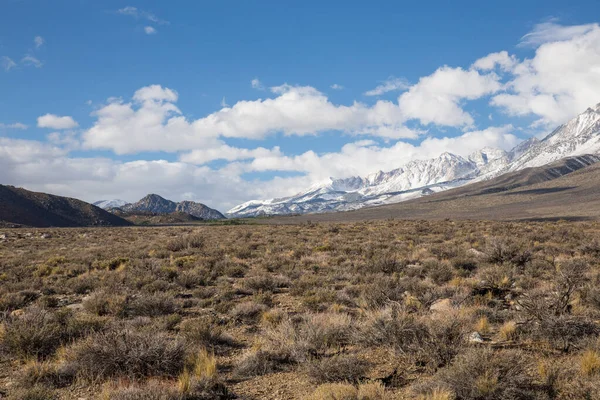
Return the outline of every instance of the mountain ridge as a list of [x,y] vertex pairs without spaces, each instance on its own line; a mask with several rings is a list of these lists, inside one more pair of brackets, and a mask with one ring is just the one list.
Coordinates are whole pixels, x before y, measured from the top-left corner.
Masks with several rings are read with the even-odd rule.
[[226,218],[222,213],[203,204],[190,201],[175,202],[164,198],[156,194],[148,194],[137,202],[125,204],[117,208],[127,212],[148,212],[160,214],[183,213],[189,214],[194,217],[206,220],[222,219]]
[[433,159],[411,161],[398,168],[387,172],[379,171],[363,177],[358,176],[340,179],[331,178],[326,182],[312,186],[305,191],[292,196],[266,200],[252,200],[232,208],[226,214],[232,217],[251,217],[265,215],[298,214],[354,210],[369,206],[398,203],[468,184],[491,179],[507,173],[521,170],[526,168],[543,166],[566,157],[587,154],[595,154],[600,152],[600,102],[554,130],[541,140],[534,137],[523,141],[509,151],[487,147],[474,152],[465,157],[446,152]]

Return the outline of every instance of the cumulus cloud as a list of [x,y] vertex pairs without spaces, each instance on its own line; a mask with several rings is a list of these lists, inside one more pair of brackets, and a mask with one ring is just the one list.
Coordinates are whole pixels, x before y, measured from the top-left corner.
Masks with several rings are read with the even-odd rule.
[[514,55],[509,55],[507,51],[500,51],[502,52],[492,53],[484,57],[477,60],[473,65],[474,68],[481,70],[493,70],[498,66],[504,71],[509,71],[519,62]]
[[[536,50],[533,58],[524,60],[515,65],[511,72],[513,76],[506,84],[507,90],[494,96],[491,101],[492,105],[502,108],[507,113],[514,116],[535,115],[541,119],[535,124],[549,126],[562,123],[600,101],[600,26],[596,24],[567,27],[558,27],[554,23],[550,28],[546,23],[544,28],[536,28],[529,38],[544,37],[543,43]],[[535,43],[542,41],[536,39]]]
[[157,33],[157,31],[154,27],[150,26],[146,26],[145,28],[144,26],[144,32],[148,35],[152,35]]
[[375,88],[364,93],[367,96],[377,96],[393,91],[404,90],[409,89],[410,85],[406,79],[390,77]]
[[79,125],[72,117],[68,116],[58,116],[54,114],[46,114],[37,118],[37,126],[41,128],[46,128],[62,130],[67,129],[71,129],[75,128]]
[[2,56],[0,59],[0,64],[4,70],[8,72],[9,71],[17,66],[16,62],[9,57],[7,56]]
[[41,36],[35,36],[34,39],[34,44],[36,49],[38,49],[44,45],[45,41],[45,39]]
[[95,124],[83,134],[85,148],[110,149],[119,154],[134,153],[144,151],[179,151],[200,148],[213,148],[222,146],[221,137],[230,138],[263,139],[270,135],[281,132],[285,135],[314,135],[324,131],[338,131],[359,135],[364,134],[390,138],[417,137],[420,131],[411,130],[402,124],[405,120],[397,105],[384,101],[379,101],[371,107],[358,102],[349,106],[332,104],[324,94],[313,88],[285,85],[271,88],[274,98],[261,99],[253,101],[240,101],[230,107],[226,107],[203,118],[191,121],[185,118],[175,103],[178,98],[176,91],[156,85],[142,88],[135,93],[131,102],[113,101],[91,114],[97,118]]
[[472,100],[497,92],[502,87],[499,76],[494,73],[482,74],[476,70],[465,70],[461,68],[453,68],[446,66],[440,68],[430,75],[422,78],[406,92],[399,97],[399,108],[410,119],[417,119],[424,124],[433,124],[451,126],[471,126],[474,122],[473,117],[461,107],[460,102],[465,99]]

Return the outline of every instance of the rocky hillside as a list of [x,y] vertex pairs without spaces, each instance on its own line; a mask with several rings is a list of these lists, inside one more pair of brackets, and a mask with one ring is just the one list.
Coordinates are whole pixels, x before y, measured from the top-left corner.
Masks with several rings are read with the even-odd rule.
[[0,226],[21,225],[35,227],[72,227],[95,226],[124,226],[131,225],[131,223],[98,207],[80,200],[43,193],[34,192],[11,186],[0,185]]
[[190,201],[174,202],[166,199],[156,194],[149,194],[137,202],[125,205],[119,208],[127,212],[148,212],[160,214],[168,214],[177,212],[186,213],[201,219],[206,220],[224,219],[226,217],[218,211],[203,204]]

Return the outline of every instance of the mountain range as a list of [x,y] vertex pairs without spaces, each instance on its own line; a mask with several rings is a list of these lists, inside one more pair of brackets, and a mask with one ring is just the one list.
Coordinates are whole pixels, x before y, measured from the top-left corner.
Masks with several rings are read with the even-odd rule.
[[203,220],[209,220],[224,219],[225,217],[222,213],[203,204],[190,201],[175,202],[166,199],[156,194],[149,194],[137,202],[133,203],[128,203],[122,200],[100,200],[93,204],[108,210],[117,209],[121,212],[132,213],[140,212],[147,213],[165,214],[178,213],[184,213]]
[[507,173],[518,171],[528,168],[543,166],[564,158],[588,154],[596,154],[600,152],[600,105],[599,103],[558,128],[541,140],[533,138],[522,142],[510,151],[490,148],[484,148],[465,157],[445,152],[435,159],[412,161],[397,169],[387,172],[380,171],[365,177],[353,177],[341,179],[331,178],[326,182],[315,185],[293,196],[266,200],[253,200],[234,207],[226,213],[231,217],[251,217],[265,215],[299,214],[355,210],[365,207],[402,202],[472,183],[489,180]]

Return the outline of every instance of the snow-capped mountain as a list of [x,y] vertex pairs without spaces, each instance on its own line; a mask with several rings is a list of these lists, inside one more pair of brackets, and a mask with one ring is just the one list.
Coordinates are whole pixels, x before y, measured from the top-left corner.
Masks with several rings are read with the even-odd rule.
[[510,171],[519,170],[524,168],[541,166],[565,157],[579,155],[597,153],[600,149],[600,103],[593,108],[589,108],[584,112],[565,124],[560,126],[542,140],[534,143],[519,157],[511,164]]
[[125,205],[129,203],[125,201],[119,199],[115,199],[113,200],[102,200],[94,202],[93,205],[94,205],[103,209],[117,208]]
[[226,213],[232,217],[249,217],[253,216],[352,210],[368,206],[400,202],[470,183],[493,178],[506,173],[530,167],[541,166],[566,157],[585,154],[600,154],[600,103],[593,108],[590,108],[569,122],[559,127],[543,139],[532,138],[522,142],[508,152],[499,149],[485,148],[475,152],[465,158],[454,154],[444,153],[437,158],[410,162],[399,168],[388,172],[379,171],[366,177],[353,177],[342,179],[331,178],[327,181],[317,184],[294,196],[267,200],[253,200],[234,207]]

